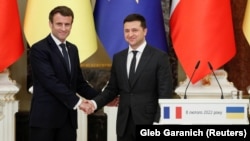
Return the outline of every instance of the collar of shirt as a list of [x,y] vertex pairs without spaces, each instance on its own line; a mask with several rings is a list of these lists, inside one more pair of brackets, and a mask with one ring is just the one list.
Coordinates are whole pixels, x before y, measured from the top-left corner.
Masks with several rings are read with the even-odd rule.
[[[146,43],[148,42],[144,41],[136,50],[137,51],[141,53],[139,54],[141,54],[146,46]],[[130,46],[129,45],[128,53],[132,53],[130,52],[134,50],[136,49],[134,49]]]
[[[136,60],[136,64],[135,68],[137,68],[137,66],[141,57],[142,53],[145,48],[146,44],[146,40],[145,42],[142,43],[144,44],[142,44],[135,50],[139,52],[137,53],[136,57],[137,59]],[[127,65],[127,74],[129,77],[129,69],[131,64],[130,64],[133,57],[133,55],[132,51],[136,49],[132,49],[130,45],[128,50]]]
[[[59,41],[51,32],[51,36],[52,38],[55,42],[59,50],[62,52],[62,50],[60,46],[60,44],[63,42]],[[66,40],[64,43],[66,44]],[[66,49],[67,51],[67,48]]]
[[[60,40],[58,40],[51,32],[51,36],[52,38],[58,46],[62,43]],[[66,44],[66,40],[64,43]]]

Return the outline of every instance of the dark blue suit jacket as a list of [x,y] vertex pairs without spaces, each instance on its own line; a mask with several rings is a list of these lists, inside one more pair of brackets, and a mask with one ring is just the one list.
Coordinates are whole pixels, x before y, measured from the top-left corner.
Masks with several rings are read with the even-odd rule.
[[164,98],[172,98],[173,90],[173,85],[171,69],[168,54],[160,50],[149,45],[146,45],[136,70],[135,76],[131,85],[128,80],[127,70],[126,65],[127,64],[128,48],[114,55],[113,60],[110,79],[108,84],[103,93],[94,98],[97,104],[98,108],[100,108],[105,105],[112,100],[118,95],[120,96],[117,117],[117,127],[116,125],[117,134],[121,136],[123,135],[126,127],[129,115],[129,111],[131,111],[135,124],[153,124],[153,122],[158,122],[160,117],[160,110],[158,100]]
[[30,55],[29,57],[31,65],[33,80],[33,95],[31,104],[30,115],[30,126],[36,127],[53,128],[60,128],[65,122],[69,117],[72,122],[73,127],[77,128],[77,110],[72,110],[79,100],[79,98],[76,94],[76,92],[87,99],[91,99],[97,95],[96,91],[88,85],[83,76],[81,71],[79,57],[77,48],[73,43],[67,42],[67,46],[70,58],[71,66],[71,72],[68,71],[62,55],[56,44],[50,34],[47,37],[33,45],[30,50]]

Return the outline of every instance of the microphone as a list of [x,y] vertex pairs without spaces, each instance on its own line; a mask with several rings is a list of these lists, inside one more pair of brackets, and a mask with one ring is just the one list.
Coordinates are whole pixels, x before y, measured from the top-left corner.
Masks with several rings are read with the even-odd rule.
[[195,72],[199,66],[200,62],[200,59],[196,64],[195,68],[188,83],[186,89],[185,88],[184,99],[188,98],[187,97],[186,95],[187,89],[188,88],[191,81],[193,77]]
[[221,99],[224,99],[224,97],[222,89],[220,84],[213,70],[213,68],[210,62],[208,60],[208,65],[214,76],[220,88],[221,92]]

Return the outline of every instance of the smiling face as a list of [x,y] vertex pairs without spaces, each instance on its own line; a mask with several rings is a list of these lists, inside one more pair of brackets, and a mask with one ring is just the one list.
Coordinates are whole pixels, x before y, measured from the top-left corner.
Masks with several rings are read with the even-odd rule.
[[134,20],[136,21],[128,21],[124,23],[124,35],[125,39],[133,49],[136,49],[137,48],[144,42],[146,34],[147,34],[147,28],[143,28],[140,21]]
[[58,39],[62,42],[64,42],[70,33],[72,26],[73,19],[72,16],[64,16],[59,13],[57,13],[53,16],[53,20],[49,22],[49,25],[51,29],[52,34]]

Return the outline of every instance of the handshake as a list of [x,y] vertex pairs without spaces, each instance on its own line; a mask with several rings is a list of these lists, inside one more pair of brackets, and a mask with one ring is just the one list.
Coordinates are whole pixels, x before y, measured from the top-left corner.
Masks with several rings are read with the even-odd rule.
[[96,108],[93,102],[93,101],[85,99],[83,99],[79,107],[81,111],[82,110],[84,113],[88,114],[92,114],[95,110]]
[[[94,101],[85,99],[83,98],[81,103],[79,107],[81,111],[82,110],[84,113],[89,114],[95,113],[94,112],[97,108],[96,102],[95,104]],[[107,104],[106,106],[118,106],[119,102],[119,96],[117,96],[117,97]]]

